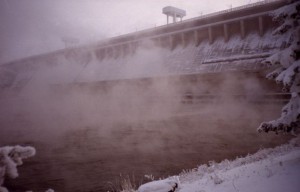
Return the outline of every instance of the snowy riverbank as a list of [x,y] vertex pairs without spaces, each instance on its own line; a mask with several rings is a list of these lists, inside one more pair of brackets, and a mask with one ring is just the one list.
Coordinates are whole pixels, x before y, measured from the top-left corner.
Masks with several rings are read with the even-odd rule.
[[[231,161],[225,160],[220,163],[216,163],[212,162],[208,165],[202,165],[197,168],[186,173],[184,173],[177,177],[169,178],[165,180],[152,182],[140,187],[138,192],[162,192],[164,187],[168,187],[168,183],[170,190],[174,187],[177,182],[178,188],[174,191],[183,192],[207,192],[211,191],[218,192],[245,192],[249,191],[268,192],[284,192],[282,191],[297,192],[300,190],[300,185],[299,181],[300,175],[300,137],[292,140],[287,144],[271,149],[263,149],[252,155]],[[167,185],[161,185],[167,183]]]

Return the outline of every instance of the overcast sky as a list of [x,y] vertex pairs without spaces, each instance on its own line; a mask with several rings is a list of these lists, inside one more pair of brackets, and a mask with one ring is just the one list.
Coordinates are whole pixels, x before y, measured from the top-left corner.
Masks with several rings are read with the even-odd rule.
[[259,0],[0,0],[0,64],[20,58],[32,55],[51,51],[63,48],[62,38],[69,37],[78,39],[81,44],[92,42],[108,37],[115,36],[134,31],[161,25],[166,24],[166,17],[161,13],[163,7],[170,5],[187,10],[187,15],[184,19],[190,18],[213,12],[247,4],[251,2],[256,2]]

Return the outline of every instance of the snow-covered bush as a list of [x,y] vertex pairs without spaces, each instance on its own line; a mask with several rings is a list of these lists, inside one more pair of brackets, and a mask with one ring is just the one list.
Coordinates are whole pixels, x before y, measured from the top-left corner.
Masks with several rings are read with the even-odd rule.
[[179,177],[172,177],[162,180],[158,180],[147,183],[142,185],[138,188],[138,192],[173,192],[178,188],[179,184]]
[[25,147],[17,145],[18,146],[11,146],[1,147],[0,150],[0,192],[4,192],[8,191],[6,188],[2,187],[5,177],[14,178],[18,177],[18,173],[17,166],[22,165],[23,161],[22,160],[30,157],[35,155],[36,151],[35,148],[29,146]]
[[264,131],[265,132],[273,131],[277,133],[280,132],[290,132],[294,134],[300,125],[300,73],[300,28],[299,24],[300,18],[300,1],[293,1],[287,5],[272,12],[273,19],[281,23],[281,25],[273,31],[273,35],[277,35],[281,37],[282,45],[285,45],[280,51],[276,53],[265,59],[264,63],[270,66],[275,68],[272,72],[267,75],[267,79],[272,79],[279,83],[283,85],[283,91],[290,92],[292,96],[288,104],[285,105],[282,110],[281,117],[275,120],[267,122],[264,122],[259,126],[258,131],[260,132]]

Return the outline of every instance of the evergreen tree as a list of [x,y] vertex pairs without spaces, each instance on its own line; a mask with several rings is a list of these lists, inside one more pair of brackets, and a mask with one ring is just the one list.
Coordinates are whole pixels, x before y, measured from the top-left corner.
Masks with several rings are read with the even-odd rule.
[[293,135],[300,125],[300,54],[300,28],[299,24],[300,18],[300,1],[292,1],[287,5],[272,12],[272,15],[275,21],[279,22],[280,26],[273,31],[273,35],[278,35],[281,39],[283,47],[276,53],[267,58],[264,62],[271,67],[276,69],[267,75],[267,79],[273,79],[278,83],[283,85],[283,91],[291,93],[291,99],[282,109],[281,117],[275,120],[267,122],[264,122],[259,126],[258,131],[260,132],[264,131],[265,132],[274,131],[275,133],[282,132],[291,132]]

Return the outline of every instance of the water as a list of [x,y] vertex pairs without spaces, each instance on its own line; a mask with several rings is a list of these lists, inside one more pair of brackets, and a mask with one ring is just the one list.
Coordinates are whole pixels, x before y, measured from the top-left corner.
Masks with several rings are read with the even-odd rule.
[[[223,118],[215,118],[219,112],[203,110],[203,105],[186,105],[177,112],[163,116],[138,120],[126,120],[116,117],[112,120],[105,121],[90,125],[82,126],[81,124],[75,125],[68,129],[56,129],[55,133],[43,134],[43,129],[35,129],[36,124],[25,114],[1,119],[1,127],[10,127],[20,131],[10,131],[6,130],[6,134],[1,134],[0,145],[15,144],[31,145],[37,148],[37,155],[27,160],[19,169],[20,177],[13,180],[6,180],[5,184],[10,190],[15,192],[28,190],[41,191],[51,188],[57,191],[106,191],[117,188],[121,178],[129,176],[136,186],[147,181],[144,175],[152,175],[156,178],[165,177],[170,175],[179,174],[182,170],[194,168],[211,160],[219,161],[227,158],[231,159],[249,153],[253,153],[263,147],[271,147],[287,141],[288,137],[277,136],[272,134],[258,134],[255,129],[263,119],[267,119],[277,116],[272,111],[280,110],[280,106],[270,106],[256,105],[250,112],[239,107],[238,115],[229,116],[224,113]],[[252,116],[253,111],[263,115]]]

